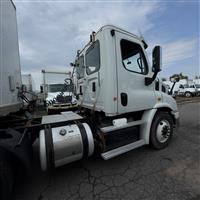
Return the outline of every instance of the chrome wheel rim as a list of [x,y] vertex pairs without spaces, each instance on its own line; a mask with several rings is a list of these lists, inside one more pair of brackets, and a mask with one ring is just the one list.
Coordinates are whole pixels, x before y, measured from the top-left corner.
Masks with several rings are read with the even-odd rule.
[[157,127],[156,134],[157,139],[160,143],[164,143],[165,142],[169,139],[171,130],[170,125],[170,123],[166,120],[161,120],[158,125]]
[[186,97],[190,97],[191,96],[190,93],[186,93]]

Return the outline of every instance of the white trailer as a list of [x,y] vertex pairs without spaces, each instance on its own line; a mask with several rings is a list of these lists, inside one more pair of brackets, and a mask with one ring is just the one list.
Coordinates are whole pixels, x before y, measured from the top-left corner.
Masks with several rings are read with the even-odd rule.
[[16,12],[16,8],[11,0],[0,0],[0,25],[1,29],[0,36],[0,89],[0,117],[8,114],[11,112],[15,112],[19,110],[22,106],[22,100],[18,97],[19,89],[21,86],[21,77],[20,60],[19,55],[18,34],[17,29]]
[[28,92],[34,92],[35,90],[35,83],[34,82],[31,74],[22,74],[22,83],[25,87],[25,90]]

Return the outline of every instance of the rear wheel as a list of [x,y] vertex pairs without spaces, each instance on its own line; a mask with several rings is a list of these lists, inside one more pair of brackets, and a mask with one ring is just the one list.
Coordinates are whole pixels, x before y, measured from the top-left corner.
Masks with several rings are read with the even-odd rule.
[[189,92],[186,92],[185,95],[187,97],[191,97],[193,95]]
[[0,150],[0,199],[3,200],[7,200],[11,199],[12,192],[13,188],[14,180],[14,175],[11,162],[11,158],[9,154],[5,151],[1,149]]
[[173,134],[173,122],[172,118],[168,113],[162,112],[158,112],[154,118],[151,128],[150,138],[150,142],[153,148],[158,149],[162,149],[166,147],[169,143]]

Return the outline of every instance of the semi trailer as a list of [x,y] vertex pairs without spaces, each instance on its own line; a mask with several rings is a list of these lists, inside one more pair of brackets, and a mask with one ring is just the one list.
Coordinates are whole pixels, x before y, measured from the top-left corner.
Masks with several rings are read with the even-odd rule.
[[[162,90],[162,84],[156,80],[157,75],[161,68],[161,47],[156,45],[152,52],[152,67],[150,64],[146,52],[148,46],[144,39],[118,27],[111,25],[106,25],[91,34],[89,42],[84,46],[82,50],[78,51],[73,66],[73,78],[76,90],[76,94],[78,101],[78,110],[74,112],[70,111],[54,115],[47,115],[40,117],[36,117],[26,113],[18,115],[14,118],[10,115],[0,118],[0,199],[4,200],[10,198],[15,180],[15,175],[25,171],[30,172],[33,160],[32,144],[37,140],[41,169],[44,171],[52,169],[78,160],[85,159],[95,154],[99,154],[104,160],[108,160],[117,156],[144,145],[150,145],[156,149],[161,149],[166,147],[171,141],[175,127],[179,124],[179,114],[176,102],[172,97]],[[11,0],[5,1],[9,6],[13,5]],[[71,84],[68,80],[65,84]]]
[[19,55],[18,32],[17,32],[16,9],[12,1],[8,0],[3,1],[1,0],[0,3],[0,48],[0,104],[0,116],[5,116],[11,112],[15,112],[19,110],[22,106],[22,100],[18,95],[21,84],[21,72]]

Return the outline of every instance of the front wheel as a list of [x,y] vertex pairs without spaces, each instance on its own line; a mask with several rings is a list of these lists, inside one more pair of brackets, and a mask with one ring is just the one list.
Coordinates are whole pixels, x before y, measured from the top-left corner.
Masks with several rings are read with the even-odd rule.
[[190,92],[186,92],[185,95],[185,97],[192,97],[192,94]]
[[171,116],[168,113],[164,112],[158,112],[154,118],[151,128],[150,137],[150,142],[153,148],[158,149],[162,149],[166,147],[169,143],[173,134],[173,120]]

